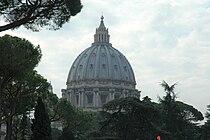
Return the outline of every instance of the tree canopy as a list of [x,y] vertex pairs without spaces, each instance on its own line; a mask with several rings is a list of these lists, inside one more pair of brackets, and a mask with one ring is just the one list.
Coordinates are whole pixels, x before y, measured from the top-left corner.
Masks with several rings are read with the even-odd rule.
[[169,134],[169,136],[164,136],[165,139],[177,140],[178,139],[186,140],[190,139],[194,140],[198,139],[196,135],[190,135],[193,133],[197,134],[195,133],[198,129],[196,122],[200,121],[204,119],[202,113],[192,106],[184,103],[180,101],[176,101],[176,96],[175,89],[176,83],[171,85],[171,86],[165,81],[164,80],[161,84],[162,88],[163,87],[166,94],[163,98],[159,98],[160,102],[162,118],[162,129],[166,130]]
[[61,98],[57,104],[56,107],[58,114],[62,123],[63,130],[65,130],[65,131],[61,136],[62,139],[66,137],[65,135],[67,134],[66,132],[74,134],[75,138],[77,138],[78,139],[84,137],[82,138],[86,137],[84,136],[85,134],[91,126],[91,124],[90,124],[92,120],[93,113],[88,111],[85,111],[79,108],[77,108],[68,101],[65,99]]
[[44,78],[34,70],[35,66],[37,65],[41,58],[41,51],[39,46],[35,46],[28,41],[17,37],[13,37],[8,35],[4,35],[6,36],[0,37],[0,82],[1,80],[0,89],[0,101],[1,115],[6,125],[6,139],[11,139],[12,133],[14,118],[20,118],[21,115],[34,109],[37,96],[41,96],[45,102],[47,99],[48,104],[47,104],[49,108],[58,100],[57,96],[49,90],[50,85],[45,78]]
[[40,28],[45,27],[55,30],[60,28],[62,27],[64,23],[68,22],[70,20],[71,16],[74,16],[81,11],[82,7],[81,1],[79,0],[1,0],[0,3],[0,18],[1,16],[4,20],[5,18],[6,24],[4,25],[0,25],[0,32],[3,31],[10,29],[14,29],[19,27],[23,25],[24,27],[28,29],[32,29],[34,31],[38,31]]
[[139,99],[132,97],[127,97],[125,98],[116,99],[112,101],[111,101],[103,106],[103,111],[102,111],[104,118],[103,124],[102,126],[102,130],[105,130],[104,129],[109,131],[108,136],[110,135],[122,140],[141,139],[152,139],[156,132],[156,128],[155,123],[156,123],[159,116],[158,110],[153,106],[153,104],[146,101],[140,101]]
[[41,50],[39,46],[35,46],[30,42],[28,40],[8,35],[3,35],[5,36],[0,37],[0,77],[2,81],[2,85],[5,82],[10,80],[15,77],[20,77],[27,73],[29,71],[33,70],[34,68],[39,62],[41,58]]

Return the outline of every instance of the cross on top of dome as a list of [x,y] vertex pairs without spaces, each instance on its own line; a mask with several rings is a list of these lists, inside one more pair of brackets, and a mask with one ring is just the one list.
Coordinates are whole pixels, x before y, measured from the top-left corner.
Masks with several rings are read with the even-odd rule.
[[94,36],[94,43],[109,43],[109,39],[110,35],[108,33],[108,28],[105,27],[104,23],[104,19],[103,14],[101,17],[101,21],[99,26],[100,27],[96,28],[96,32]]

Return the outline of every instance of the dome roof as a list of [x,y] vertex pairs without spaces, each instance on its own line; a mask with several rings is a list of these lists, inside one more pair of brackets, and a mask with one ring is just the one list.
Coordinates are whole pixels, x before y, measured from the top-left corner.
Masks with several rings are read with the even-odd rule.
[[109,43],[109,37],[108,30],[105,26],[103,20],[103,15],[101,18],[101,22],[99,28],[96,29],[96,33],[94,36],[94,43],[92,43],[91,47],[88,48],[81,53],[76,59],[72,65],[70,69],[67,81],[67,84],[72,82],[93,80],[102,81],[108,81],[106,80],[115,81],[119,81],[126,82],[130,83],[134,85],[136,84],[135,80],[134,73],[131,66],[125,56],[119,51],[113,47],[111,43]]

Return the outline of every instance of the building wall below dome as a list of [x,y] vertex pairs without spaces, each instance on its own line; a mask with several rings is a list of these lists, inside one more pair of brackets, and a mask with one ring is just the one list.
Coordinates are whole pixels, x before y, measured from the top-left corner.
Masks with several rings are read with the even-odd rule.
[[62,92],[62,96],[64,97],[77,107],[79,107],[85,109],[98,109],[102,107],[102,105],[108,102],[117,98],[129,97],[133,97],[140,98],[140,91],[136,90],[131,90],[115,88],[103,87],[100,88],[96,87],[92,87],[88,88],[77,88],[63,89]]

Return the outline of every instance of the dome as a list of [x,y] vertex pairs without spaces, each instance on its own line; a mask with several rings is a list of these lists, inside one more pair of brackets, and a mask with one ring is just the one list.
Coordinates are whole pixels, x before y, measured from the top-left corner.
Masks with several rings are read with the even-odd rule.
[[71,67],[67,81],[67,84],[72,82],[81,81],[86,81],[93,80],[104,81],[108,80],[115,81],[120,81],[127,82],[133,84],[135,84],[135,79],[133,71],[128,61],[124,55],[114,48],[112,46],[110,43],[104,43],[96,44],[92,43],[94,44],[81,53],[76,59]]
[[98,28],[96,28],[96,32],[94,36],[94,41],[91,46],[86,49],[76,58],[71,67],[69,72],[66,84],[67,84],[67,88],[62,90],[63,97],[65,97],[78,107],[95,109],[100,108],[103,104],[116,98],[118,98],[130,96],[140,98],[140,91],[135,89],[136,83],[134,73],[131,66],[129,62],[123,54],[112,46],[112,45],[109,41],[110,36],[108,33],[108,28],[106,28],[103,21],[104,17],[102,15],[100,24]]

